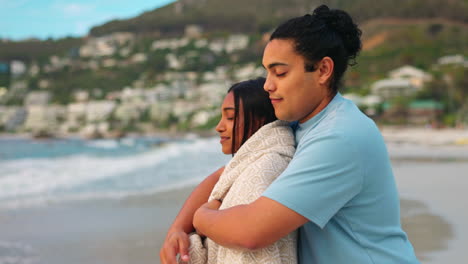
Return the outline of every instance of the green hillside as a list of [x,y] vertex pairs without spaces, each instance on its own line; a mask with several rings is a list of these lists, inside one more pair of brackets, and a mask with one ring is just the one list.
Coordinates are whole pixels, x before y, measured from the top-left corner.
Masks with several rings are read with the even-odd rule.
[[385,77],[388,71],[404,65],[412,65],[426,71],[430,71],[433,64],[442,56],[454,54],[462,54],[468,57],[468,25],[444,22],[439,20],[426,20],[422,21],[400,20],[377,20],[362,24],[364,48],[367,41],[379,36],[383,36],[377,45],[369,49],[364,49],[358,58],[358,64],[350,68],[347,74],[347,89],[351,91],[361,90],[363,92],[368,91],[368,86],[374,81]]
[[[214,70],[219,66],[228,66],[230,73],[234,67],[252,62],[260,66],[263,49],[265,43],[261,36],[287,17],[298,15],[312,9],[320,3],[327,3],[331,6],[348,10],[357,20],[363,32],[364,48],[357,60],[358,64],[350,68],[345,77],[345,92],[368,94],[371,83],[385,77],[388,71],[407,64],[429,71],[438,58],[447,55],[460,54],[468,56],[468,22],[464,14],[468,13],[467,0],[447,1],[443,4],[439,1],[401,1],[398,5],[393,1],[386,1],[375,2],[366,0],[346,1],[342,0],[314,1],[297,0],[293,1],[261,0],[254,1],[198,0],[182,0],[156,10],[150,11],[132,19],[110,22],[92,29],[91,33],[96,36],[115,32],[128,31],[137,33],[127,57],[117,54],[98,58],[85,58],[79,56],[78,51],[86,42],[87,38],[69,38],[43,41],[33,40],[17,42],[0,41],[0,63],[18,60],[39,65],[41,70],[38,76],[24,77],[30,91],[39,90],[41,80],[48,80],[50,84],[48,90],[52,92],[54,102],[65,104],[71,101],[73,92],[79,90],[89,91],[96,99],[100,99],[108,92],[120,90],[124,87],[133,85],[136,80],[141,81],[147,87],[157,84],[160,80],[163,73],[170,70],[165,57],[171,53],[176,57],[185,58],[183,65],[176,71],[185,72],[195,72],[200,76],[205,72]],[[203,38],[211,42],[237,32],[247,34],[249,38],[248,48],[230,54],[213,52],[208,47],[196,48],[193,40],[187,46],[174,50],[151,50],[152,43],[157,40],[181,35],[186,25],[193,23],[204,26]],[[52,71],[46,69],[52,55],[68,59],[72,65]],[[140,64],[128,64],[125,60],[138,53],[147,54],[147,60]],[[122,66],[102,67],[106,59],[112,59],[120,62]],[[91,69],[83,66],[93,62],[101,67]],[[20,97],[10,103],[21,101]]]
[[403,0],[394,1],[386,0],[379,1],[369,0],[326,0],[322,1],[312,0],[295,0],[291,1],[269,0],[239,0],[235,1],[227,0],[180,0],[176,2],[155,10],[146,12],[139,16],[131,19],[111,21],[103,25],[92,28],[90,34],[95,36],[104,35],[118,31],[122,31],[138,33],[157,32],[163,35],[181,35],[186,24],[196,24],[201,26],[207,31],[251,32],[250,33],[267,31],[273,28],[279,23],[288,18],[304,14],[311,11],[317,6],[324,3],[333,8],[340,8],[348,11],[360,23],[377,18],[403,18],[407,19],[440,18],[461,23],[468,23],[468,1],[464,0],[413,0],[409,1]]

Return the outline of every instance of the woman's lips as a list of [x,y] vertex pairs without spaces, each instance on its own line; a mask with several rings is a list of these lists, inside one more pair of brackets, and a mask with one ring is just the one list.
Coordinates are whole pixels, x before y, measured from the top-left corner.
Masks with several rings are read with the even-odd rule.
[[229,137],[220,137],[220,142],[221,144],[226,141],[229,140]]

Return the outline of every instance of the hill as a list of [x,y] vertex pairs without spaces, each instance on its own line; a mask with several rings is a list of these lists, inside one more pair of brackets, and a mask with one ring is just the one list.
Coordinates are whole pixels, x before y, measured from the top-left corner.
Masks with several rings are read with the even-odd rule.
[[347,10],[359,23],[378,18],[432,19],[437,18],[462,23],[468,23],[468,2],[463,0],[428,0],[396,1],[384,0],[380,1],[368,0],[356,0],[352,1],[336,0],[326,0],[322,1],[312,0],[295,0],[291,1],[271,0],[239,0],[235,1],[227,0],[180,0],[164,7],[147,12],[134,18],[123,20],[114,20],[91,29],[89,35],[98,36],[120,31],[142,34],[152,32],[156,32],[162,36],[179,35],[183,33],[186,24],[196,24],[202,26],[206,32],[217,31],[242,32],[247,33],[264,32],[272,29],[279,23],[291,17],[302,15],[309,12],[322,3],[327,4],[331,7]]

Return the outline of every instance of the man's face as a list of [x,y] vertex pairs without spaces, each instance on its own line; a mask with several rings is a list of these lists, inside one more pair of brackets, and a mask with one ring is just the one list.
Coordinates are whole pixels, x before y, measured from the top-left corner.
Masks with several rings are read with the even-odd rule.
[[320,69],[310,73],[305,71],[305,59],[294,51],[294,44],[293,40],[275,39],[268,43],[264,50],[263,61],[263,65],[267,70],[267,77],[264,88],[270,94],[270,99],[274,107],[277,118],[281,120],[305,122],[323,109],[326,105],[322,107],[324,101],[327,97],[328,93],[327,87],[319,84],[320,73]]

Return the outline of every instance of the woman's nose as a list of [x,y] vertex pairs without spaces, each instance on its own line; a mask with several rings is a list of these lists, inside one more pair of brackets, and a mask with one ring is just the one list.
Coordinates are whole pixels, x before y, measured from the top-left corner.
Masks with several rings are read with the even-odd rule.
[[223,119],[221,119],[216,126],[215,129],[218,133],[220,133],[224,131],[224,126],[222,120]]

